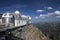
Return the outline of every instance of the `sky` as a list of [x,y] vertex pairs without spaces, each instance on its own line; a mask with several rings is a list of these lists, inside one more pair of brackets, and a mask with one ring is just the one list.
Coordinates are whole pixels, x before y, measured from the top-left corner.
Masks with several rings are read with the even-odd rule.
[[56,22],[55,21],[59,22],[60,20],[60,0],[0,0],[0,13],[3,13],[8,12],[13,13],[17,10],[20,11],[21,15],[30,16],[31,16],[33,24],[35,22],[54,22],[52,21]]

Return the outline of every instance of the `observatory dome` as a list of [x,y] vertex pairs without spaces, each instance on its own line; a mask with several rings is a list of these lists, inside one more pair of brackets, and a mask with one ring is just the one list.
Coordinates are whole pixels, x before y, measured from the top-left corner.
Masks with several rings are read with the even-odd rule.
[[15,11],[15,14],[20,14],[20,12],[19,11]]

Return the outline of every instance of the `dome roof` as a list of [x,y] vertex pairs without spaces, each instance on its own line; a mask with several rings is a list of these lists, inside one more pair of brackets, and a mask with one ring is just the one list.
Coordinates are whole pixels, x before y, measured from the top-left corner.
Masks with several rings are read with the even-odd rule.
[[19,11],[15,11],[15,14],[20,14],[20,12]]

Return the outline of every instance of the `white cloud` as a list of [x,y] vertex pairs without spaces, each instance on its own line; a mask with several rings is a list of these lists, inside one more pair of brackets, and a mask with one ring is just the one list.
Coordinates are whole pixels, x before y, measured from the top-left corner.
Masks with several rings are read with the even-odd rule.
[[39,17],[40,16],[36,16],[35,19],[38,19]]
[[40,14],[40,17],[44,15]]
[[41,14],[40,13],[40,17],[44,17],[49,15]]
[[40,14],[40,15],[35,17],[36,19],[41,18],[51,17],[55,17],[60,18],[60,11],[56,11],[51,13],[45,14]]
[[58,18],[60,18],[60,16],[55,16]]
[[40,15],[35,17],[35,19],[44,18],[45,18],[46,15],[44,15],[40,14]]
[[51,15],[55,14],[53,13],[48,13],[48,16]]
[[48,7],[48,9],[54,9],[52,7]]
[[36,12],[43,12],[45,10],[36,10]]
[[54,13],[59,15],[60,13],[60,11],[55,11]]

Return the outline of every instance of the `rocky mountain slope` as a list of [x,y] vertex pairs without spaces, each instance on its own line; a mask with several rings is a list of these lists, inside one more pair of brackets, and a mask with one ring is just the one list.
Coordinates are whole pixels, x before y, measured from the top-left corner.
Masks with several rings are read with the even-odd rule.
[[52,40],[60,40],[60,22],[46,22],[40,23],[40,22],[33,25],[37,27],[44,33],[44,34]]
[[23,29],[19,31],[17,30],[13,31],[13,35],[17,37],[22,38],[24,40],[49,40],[49,38],[44,35],[41,31],[42,30],[37,29],[39,28],[34,27],[31,25],[27,26],[26,26],[22,28]]

